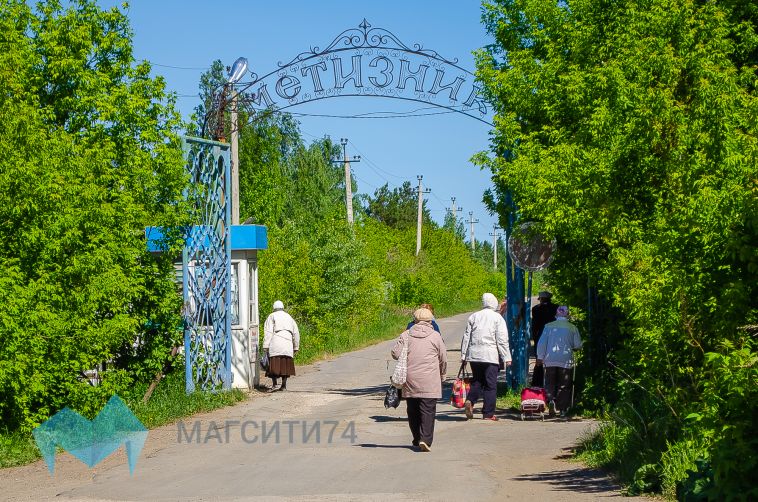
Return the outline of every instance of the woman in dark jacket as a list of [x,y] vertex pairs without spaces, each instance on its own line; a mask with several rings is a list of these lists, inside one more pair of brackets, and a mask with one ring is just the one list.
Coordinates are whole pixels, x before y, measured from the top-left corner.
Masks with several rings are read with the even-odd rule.
[[[419,309],[428,309],[434,317],[434,310],[432,305],[428,303],[424,303],[419,306]],[[433,317],[431,321],[431,325],[434,330],[441,334],[439,327]],[[415,319],[409,322],[406,329],[409,330],[416,323]]]

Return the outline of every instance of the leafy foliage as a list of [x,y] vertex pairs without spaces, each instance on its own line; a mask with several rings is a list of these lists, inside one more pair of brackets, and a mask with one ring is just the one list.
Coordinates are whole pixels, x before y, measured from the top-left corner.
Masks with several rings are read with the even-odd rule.
[[[400,187],[396,187],[390,190],[387,183],[376,190],[373,196],[368,198],[366,209],[367,214],[391,227],[401,229],[416,227],[418,218],[418,193],[411,185],[409,181],[405,181]],[[428,226],[431,222],[430,214],[424,199],[422,211],[422,223]]]
[[447,211],[444,220],[443,224],[443,228],[455,234],[461,241],[465,240],[465,230],[463,220],[459,218],[451,211]]
[[[493,169],[497,188],[489,194],[490,207],[508,214],[507,195],[512,195],[522,218],[543,221],[543,228],[559,242],[549,279],[570,303],[589,311],[591,365],[581,369],[593,383],[594,396],[605,395],[617,409],[633,405],[643,426],[618,423],[616,428],[630,433],[618,436],[632,465],[622,479],[652,488],[650,465],[659,465],[667,446],[692,435],[706,438],[705,453],[720,460],[711,464],[717,480],[707,495],[714,499],[756,496],[748,477],[754,465],[721,457],[726,440],[745,448],[740,458],[756,458],[756,443],[747,438],[744,416],[723,402],[713,403],[713,392],[728,393],[754,422],[756,404],[748,387],[727,381],[715,368],[726,371],[723,362],[738,357],[746,374],[731,370],[728,378],[754,376],[755,339],[740,327],[756,324],[758,283],[757,130],[756,64],[758,11],[753,2],[634,1],[617,3],[503,0],[484,3],[483,20],[496,43],[477,53],[478,75],[497,110],[493,149],[497,156],[477,155],[476,161]],[[684,420],[691,411],[703,417],[719,415],[721,422]]]
[[[160,78],[151,78],[148,63],[134,64],[129,23],[118,9],[102,11],[92,2],[80,0],[63,9],[58,2],[41,3],[35,13],[24,1],[3,2],[0,8],[0,234],[4,244],[0,252],[0,266],[4,271],[0,293],[0,415],[6,428],[27,430],[68,404],[85,413],[94,413],[111,393],[126,391],[134,381],[153,375],[163,365],[178,337],[180,300],[170,279],[171,265],[167,258],[153,257],[145,250],[144,229],[146,225],[178,226],[184,222],[181,195],[185,183],[180,146],[177,138],[178,116]],[[106,363],[101,386],[92,387],[82,373]]]

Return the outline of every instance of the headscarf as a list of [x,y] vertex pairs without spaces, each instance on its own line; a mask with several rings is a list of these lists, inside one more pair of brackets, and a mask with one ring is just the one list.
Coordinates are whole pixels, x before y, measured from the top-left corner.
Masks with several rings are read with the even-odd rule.
[[482,308],[489,308],[494,310],[497,309],[499,304],[497,298],[491,293],[484,293],[482,297]]

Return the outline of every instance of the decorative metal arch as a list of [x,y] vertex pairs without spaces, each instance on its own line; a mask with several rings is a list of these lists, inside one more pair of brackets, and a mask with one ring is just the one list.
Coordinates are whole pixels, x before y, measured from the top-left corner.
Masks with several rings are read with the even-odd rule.
[[390,98],[424,103],[465,115],[492,126],[486,118],[491,109],[480,93],[474,74],[459,65],[458,60],[443,57],[437,51],[425,48],[420,44],[407,45],[387,29],[372,27],[365,19],[355,28],[347,29],[334,38],[323,50],[318,46],[313,46],[307,51],[302,52],[286,63],[278,62],[277,68],[262,76],[250,71],[252,80],[224,86],[214,97],[215,102],[208,117],[211,130],[223,127],[223,114],[217,112],[224,109],[232,94],[231,87],[235,90],[241,104],[251,115],[266,110],[285,110],[294,106],[323,99],[351,96]]

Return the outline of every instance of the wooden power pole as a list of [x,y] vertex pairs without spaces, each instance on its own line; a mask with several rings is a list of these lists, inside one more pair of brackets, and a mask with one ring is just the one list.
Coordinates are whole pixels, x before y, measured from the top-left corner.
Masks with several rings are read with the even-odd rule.
[[460,208],[456,206],[456,199],[455,197],[451,197],[451,208],[448,208],[448,211],[452,214],[456,227],[458,220],[457,213],[463,211],[463,208]]
[[343,149],[343,159],[333,159],[332,162],[336,163],[340,163],[344,165],[345,173],[345,194],[347,218],[348,223],[352,225],[354,220],[353,216],[352,191],[352,182],[350,162],[360,162],[360,156],[353,156],[352,159],[348,158],[346,148],[348,142],[348,138],[341,138],[340,142]]
[[501,228],[495,224],[493,227],[493,232],[489,234],[493,237],[493,262],[494,270],[497,271],[497,245],[499,237],[503,234],[497,231]]
[[417,228],[417,232],[416,255],[420,254],[419,253],[421,248],[421,237],[423,214],[423,194],[432,192],[430,189],[423,189],[422,184],[423,175],[417,175],[418,182],[417,192],[418,196],[418,207]]
[[470,226],[470,234],[471,248],[473,252],[475,249],[474,225],[474,224],[479,222],[479,220],[478,219],[474,220],[473,217],[473,213],[471,210],[469,213],[469,218],[468,222]]
[[239,194],[239,139],[238,116],[238,98],[237,93],[232,86],[231,115],[231,139],[230,143],[232,188],[231,192],[232,206],[232,225],[239,225],[240,221]]

